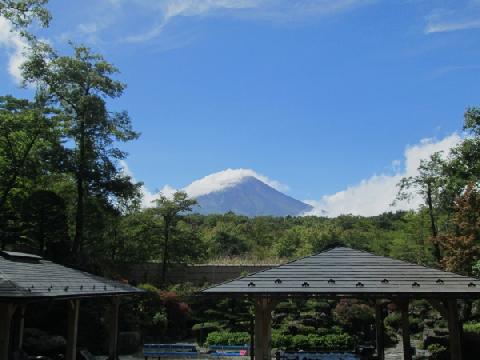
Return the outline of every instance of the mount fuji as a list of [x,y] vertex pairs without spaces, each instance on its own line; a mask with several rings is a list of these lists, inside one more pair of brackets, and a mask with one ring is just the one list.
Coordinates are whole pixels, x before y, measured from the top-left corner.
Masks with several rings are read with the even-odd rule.
[[196,198],[198,205],[193,209],[195,213],[206,214],[223,214],[231,211],[239,215],[243,215],[251,217],[260,216],[296,216],[312,210],[312,206],[291,197],[278,190],[282,187],[278,184],[270,181],[266,177],[258,176],[254,171],[243,169],[229,169],[222,172],[210,175],[202,179],[195,181],[184,189],[190,196]]

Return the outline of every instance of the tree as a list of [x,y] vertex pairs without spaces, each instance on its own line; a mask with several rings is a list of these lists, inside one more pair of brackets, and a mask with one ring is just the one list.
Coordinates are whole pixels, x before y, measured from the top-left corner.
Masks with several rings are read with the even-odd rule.
[[195,199],[190,199],[186,193],[182,191],[178,191],[173,194],[173,198],[171,199],[161,193],[159,199],[155,200],[156,207],[158,215],[163,219],[163,237],[162,282],[165,283],[168,263],[169,259],[169,243],[171,236],[173,230],[183,214],[192,211],[192,207],[198,203]]
[[430,222],[432,241],[434,248],[434,256],[437,261],[440,261],[441,256],[439,244],[435,240],[438,235],[438,229],[435,210],[439,202],[441,189],[445,181],[442,175],[445,162],[442,158],[441,152],[437,152],[431,156],[428,161],[422,160],[418,169],[418,175],[403,178],[398,185],[399,189],[397,196],[397,200],[407,200],[411,198],[414,193],[421,196],[428,211]]
[[480,259],[480,193],[475,183],[470,183],[463,194],[456,199],[455,206],[455,212],[453,217],[453,221],[455,225],[455,231],[451,234],[440,236],[437,240],[444,250],[444,256],[441,263],[447,271],[452,271],[468,275],[472,273],[472,267],[476,261]]
[[49,0],[0,0],[0,16],[1,16],[7,19],[13,24],[18,27],[22,27],[23,28],[31,24],[33,20],[38,20],[42,26],[47,27],[51,19],[51,15],[45,7]]
[[64,199],[52,191],[39,190],[32,193],[24,202],[22,214],[24,231],[29,239],[33,241],[38,249],[39,254],[57,262],[63,262],[68,253],[70,247],[68,231],[68,225],[66,213],[66,207]]
[[[0,96],[0,219],[4,219],[7,207],[15,205],[11,198],[15,196],[21,203],[22,194],[28,188],[34,186],[36,179],[50,173],[58,164],[58,157],[62,151],[60,139],[60,132],[59,119],[53,111],[45,106],[45,101],[39,94],[33,102],[23,99],[18,99],[11,96]],[[0,221],[0,228],[5,227],[5,221]],[[2,235],[2,247],[5,247],[5,240]]]
[[69,164],[70,170],[76,180],[76,200],[75,233],[72,246],[72,257],[76,259],[84,243],[85,225],[85,208],[88,197],[99,199],[108,207],[117,207],[139,196],[139,184],[133,184],[131,178],[122,171],[117,161],[126,158],[126,153],[115,146],[115,142],[126,142],[137,138],[138,134],[132,128],[130,119],[127,112],[112,112],[107,109],[106,98],[116,98],[122,95],[125,88],[124,84],[112,78],[119,71],[100,55],[91,53],[90,49],[82,46],[73,47],[74,52],[73,56],[59,56],[47,45],[43,44],[34,48],[30,57],[23,66],[25,83],[35,83],[45,91],[53,105],[55,105],[65,118],[65,138],[73,143]]
[[445,190],[449,192],[443,197],[450,198],[452,205],[457,196],[461,195],[470,182],[478,182],[480,179],[480,108],[476,107],[468,108],[464,115],[464,124],[463,128],[467,135],[462,140],[459,144],[452,149],[450,159],[445,165],[444,172],[448,181]]

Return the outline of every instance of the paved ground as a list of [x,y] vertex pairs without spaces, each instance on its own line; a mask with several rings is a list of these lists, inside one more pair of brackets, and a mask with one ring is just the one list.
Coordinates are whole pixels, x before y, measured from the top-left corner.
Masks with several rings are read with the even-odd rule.
[[[403,360],[403,342],[401,338],[400,337],[399,341],[395,347],[389,348],[385,350],[385,360]],[[422,356],[426,354],[426,350],[417,350],[417,354],[418,356]],[[414,340],[411,343],[413,347],[418,347]]]

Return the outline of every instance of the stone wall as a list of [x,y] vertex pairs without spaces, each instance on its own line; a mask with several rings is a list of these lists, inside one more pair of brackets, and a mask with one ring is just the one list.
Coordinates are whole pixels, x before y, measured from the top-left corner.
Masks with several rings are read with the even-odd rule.
[[[170,283],[182,283],[189,282],[199,286],[207,283],[214,284],[223,282],[254,272],[256,272],[270,268],[276,265],[183,265],[171,265],[167,273],[167,281]],[[139,283],[150,283],[158,286],[161,282],[162,265],[158,263],[144,263],[142,264],[128,265],[117,269],[117,272],[123,277],[129,280],[130,283],[138,284]]]

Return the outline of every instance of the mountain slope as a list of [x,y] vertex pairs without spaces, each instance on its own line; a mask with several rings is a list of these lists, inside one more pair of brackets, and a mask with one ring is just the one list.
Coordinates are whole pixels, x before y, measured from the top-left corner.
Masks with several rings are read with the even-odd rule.
[[202,214],[222,214],[231,211],[239,215],[254,216],[293,216],[301,214],[312,209],[311,206],[284,194],[267,185],[253,176],[246,176],[237,183],[220,191],[216,191],[196,197],[200,206],[195,207],[194,211]]

